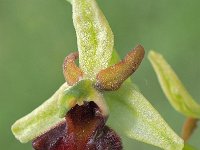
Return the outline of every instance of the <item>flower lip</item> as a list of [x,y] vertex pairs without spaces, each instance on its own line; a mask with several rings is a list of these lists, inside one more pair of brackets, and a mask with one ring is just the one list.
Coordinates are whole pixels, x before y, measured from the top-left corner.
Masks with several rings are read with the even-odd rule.
[[121,141],[119,137],[113,130],[106,126],[105,127],[105,123],[107,119],[102,115],[100,110],[98,106],[93,102],[84,102],[84,104],[80,106],[79,105],[75,105],[66,115],[66,122],[62,123],[46,133],[39,137],[34,140],[32,144],[35,150],[57,150],[61,149],[66,150],[72,149],[73,150],[94,149],[98,150],[103,149],[110,149],[121,150],[122,146]]

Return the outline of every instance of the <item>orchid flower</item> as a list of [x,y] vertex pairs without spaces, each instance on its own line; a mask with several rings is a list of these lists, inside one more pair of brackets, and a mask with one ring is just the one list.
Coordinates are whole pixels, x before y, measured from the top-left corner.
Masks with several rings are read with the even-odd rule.
[[[69,0],[72,6],[73,14],[73,21],[76,32],[78,49],[78,52],[74,52],[68,55],[64,61],[63,66],[63,73],[66,81],[57,91],[54,95],[29,114],[15,122],[12,127],[12,132],[19,141],[23,143],[33,141],[33,147],[39,150],[42,144],[44,150],[54,150],[50,148],[53,144],[55,150],[61,148],[70,149],[81,149],[88,148],[92,145],[98,149],[103,149],[111,147],[110,149],[122,149],[125,137],[153,145],[166,150],[182,150],[184,146],[184,142],[170,127],[155,109],[132,82],[129,77],[136,71],[142,61],[145,54],[143,46],[139,45],[132,49],[121,61],[115,49],[114,51],[114,35],[106,19],[95,0]],[[58,137],[62,137],[62,141],[58,141]],[[80,60],[77,66],[76,60]]]

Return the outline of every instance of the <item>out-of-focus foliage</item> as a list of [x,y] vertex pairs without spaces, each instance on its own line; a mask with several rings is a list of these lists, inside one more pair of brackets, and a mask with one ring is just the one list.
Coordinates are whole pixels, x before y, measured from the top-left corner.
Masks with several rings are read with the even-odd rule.
[[186,144],[185,145],[183,149],[184,150],[197,150],[197,149],[190,145]]
[[187,117],[198,118],[200,118],[200,105],[197,103],[196,102],[188,92],[174,71],[171,67],[163,57],[162,55],[151,50],[148,56],[151,63],[156,74],[162,89],[167,98],[171,104],[177,111],[181,113]]
[[[30,148],[30,144],[21,144],[15,139],[10,130],[10,126],[17,119],[28,113],[39,105],[47,98],[53,94],[54,92],[64,81],[62,73],[62,63],[65,56],[71,52],[77,50],[75,33],[71,19],[71,5],[64,0],[0,0],[0,94],[0,133],[4,136],[0,136],[0,144],[2,149],[15,150],[26,150]],[[122,57],[138,43],[142,44],[146,50],[151,49],[155,49],[164,55],[172,66],[181,77],[190,93],[199,101],[200,97],[199,91],[200,87],[200,72],[199,67],[200,47],[199,43],[200,35],[200,21],[199,16],[200,12],[199,8],[200,0],[187,1],[177,0],[160,1],[156,0],[127,0],[125,1],[111,0],[104,2],[104,0],[97,0],[106,16],[115,34],[115,46]],[[155,75],[148,61],[145,59],[140,68],[134,75],[134,81],[140,88],[142,92],[151,102],[175,131],[179,133],[185,118],[173,111],[163,95],[158,83]],[[154,150],[157,148],[141,143],[135,142],[127,138],[123,141],[127,146],[123,149],[129,149],[133,148],[142,150]],[[199,136],[200,129],[197,129],[190,143],[196,147],[200,147],[199,141],[200,135]]]

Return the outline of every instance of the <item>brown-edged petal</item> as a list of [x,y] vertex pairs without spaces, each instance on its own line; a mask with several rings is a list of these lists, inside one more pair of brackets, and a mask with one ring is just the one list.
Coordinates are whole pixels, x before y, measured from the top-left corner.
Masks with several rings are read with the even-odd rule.
[[119,137],[113,130],[106,126],[105,125],[106,118],[102,115],[100,110],[98,106],[93,102],[84,102],[84,104],[80,106],[76,105],[67,113],[66,118],[66,122],[62,123],[33,141],[33,148],[36,150],[121,150],[122,146],[121,141]]
[[96,86],[98,89],[108,91],[117,90],[126,79],[134,73],[141,63],[145,53],[144,50],[144,48],[140,45],[138,45],[138,46],[128,53],[124,59],[118,63],[105,69],[100,71],[97,75],[96,80],[97,78]]
[[65,79],[69,85],[72,85],[79,81],[82,78],[83,74],[83,73],[79,67],[77,67],[77,64],[76,66],[75,61],[78,57],[78,52],[76,52],[69,54],[65,59],[63,65],[63,72]]

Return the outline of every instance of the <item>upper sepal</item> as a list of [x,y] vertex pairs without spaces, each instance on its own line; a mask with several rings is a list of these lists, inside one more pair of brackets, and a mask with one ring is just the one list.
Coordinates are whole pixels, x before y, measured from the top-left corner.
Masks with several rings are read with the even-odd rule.
[[114,37],[111,29],[105,17],[100,9],[97,4],[95,0],[72,0],[73,19],[74,25],[76,31],[78,48],[79,54],[79,64],[84,73],[84,77],[93,80],[95,80],[96,75],[100,70],[105,69],[110,61],[112,54],[114,42]]

